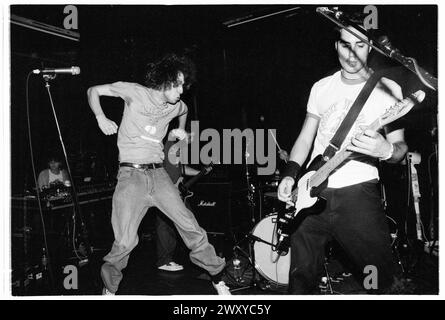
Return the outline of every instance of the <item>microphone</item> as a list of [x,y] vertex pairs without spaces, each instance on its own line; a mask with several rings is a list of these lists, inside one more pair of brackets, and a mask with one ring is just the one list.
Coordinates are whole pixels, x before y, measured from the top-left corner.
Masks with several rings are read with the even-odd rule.
[[289,250],[288,235],[280,235],[280,237],[276,245],[276,250],[279,256],[284,256],[288,254]]
[[334,15],[336,19],[340,19],[341,16],[345,14],[343,12],[338,10],[338,7],[317,7],[316,10],[317,13],[323,14],[327,14],[329,13]]
[[50,68],[40,69],[36,69],[32,71],[35,74],[41,74],[39,73],[48,74],[67,74],[76,75],[80,74],[80,68],[77,66],[73,66],[70,68]]

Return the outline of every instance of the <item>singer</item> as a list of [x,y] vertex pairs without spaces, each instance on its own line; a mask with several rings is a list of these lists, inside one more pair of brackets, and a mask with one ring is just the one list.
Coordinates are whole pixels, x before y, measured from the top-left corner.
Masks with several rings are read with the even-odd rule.
[[[103,133],[107,135],[118,133],[117,142],[119,150],[119,163],[118,182],[112,199],[112,222],[115,238],[111,251],[105,256],[101,271],[104,287],[103,294],[112,295],[116,293],[123,276],[122,271],[127,265],[130,253],[138,243],[137,229],[148,208],[155,206],[173,222],[184,242],[191,251],[190,256],[191,261],[208,272],[212,279],[212,283],[218,294],[230,295],[230,291],[221,279],[225,266],[225,260],[216,255],[214,247],[208,241],[206,232],[199,225],[193,214],[184,204],[177,189],[163,167],[164,154],[162,141],[167,131],[169,122],[174,118],[179,117],[179,128],[173,131],[179,140],[186,139],[189,135],[184,131],[188,107],[180,99],[183,89],[193,81],[195,72],[193,63],[187,58],[169,54],[157,61],[148,65],[145,86],[134,83],[120,82],[95,86],[88,89],[88,98],[91,109],[95,115],[99,126]],[[120,127],[106,117],[100,104],[100,96],[119,97],[126,102]]]
[[[379,177],[376,165],[377,160],[393,162],[399,162],[407,153],[407,146],[404,140],[404,130],[385,128],[384,133],[367,129],[361,135],[362,129],[374,121],[402,97],[401,89],[398,84],[386,78],[381,78],[371,92],[342,145],[344,147],[349,144],[348,149],[362,155],[360,159],[352,160],[348,159],[333,172],[320,196],[326,200],[326,206],[321,213],[307,216],[291,236],[291,260],[289,278],[289,294],[315,294],[325,258],[325,247],[330,240],[335,239],[352,259],[362,277],[366,266],[376,266],[378,273],[378,282],[377,291],[364,287],[362,293],[389,293],[395,274],[395,267],[391,253],[390,236],[377,185]],[[312,87],[307,105],[307,113],[303,127],[291,151],[290,158],[278,189],[278,196],[281,201],[289,202],[292,188],[296,182],[301,167],[308,156],[312,146],[311,160],[324,152],[356,98],[373,72],[368,66],[367,62],[371,47],[344,29],[339,29],[338,38],[334,43],[340,65],[340,70],[316,82]],[[355,29],[353,30],[367,39],[366,35]],[[355,23],[362,25],[363,21],[356,20]]]

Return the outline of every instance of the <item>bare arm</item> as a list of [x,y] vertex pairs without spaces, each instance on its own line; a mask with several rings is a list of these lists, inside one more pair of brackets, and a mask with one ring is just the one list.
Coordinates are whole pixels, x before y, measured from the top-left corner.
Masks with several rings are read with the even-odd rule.
[[[188,133],[185,130],[186,123],[187,119],[187,110],[186,112],[179,116],[178,119],[178,129],[174,129],[170,132],[169,139],[179,138],[177,139],[181,140],[186,139],[187,143],[190,142],[190,138]],[[187,107],[184,104],[185,108]]]
[[[289,159],[289,161],[293,161],[297,163],[301,166],[306,160],[308,156],[312,146],[318,127],[319,119],[309,114],[308,114],[305,119],[302,129],[292,149]],[[290,197],[293,185],[295,184],[295,180],[291,177],[284,177],[280,183],[278,190],[278,196],[279,200],[289,203],[291,201],[291,197]]]
[[179,122],[178,127],[180,129],[185,130],[185,128],[187,117],[187,113],[182,114],[184,115],[179,116],[178,121]]
[[200,172],[200,171],[186,165],[184,165],[184,174],[187,176],[195,176],[199,174]]
[[115,122],[110,120],[106,117],[100,104],[100,96],[104,95],[105,96],[112,96],[117,97],[118,95],[110,89],[110,84],[101,85],[90,87],[87,91],[88,101],[91,109],[95,115],[99,126],[103,133],[107,135],[115,134],[118,127]]
[[45,180],[45,178],[46,170],[42,170],[39,175],[38,178],[38,184],[41,191],[44,187],[48,187],[48,183]]
[[404,139],[404,129],[399,129],[401,130],[396,130],[388,134],[387,134],[386,138],[388,142],[392,143],[394,148],[391,158],[387,159],[386,161],[392,163],[397,163],[401,161],[405,156],[408,150],[408,147]]
[[308,156],[310,151],[318,128],[319,120],[315,118],[315,117],[311,115],[307,115],[304,122],[302,129],[291,151],[290,155],[289,160],[297,162],[301,166],[305,162]]

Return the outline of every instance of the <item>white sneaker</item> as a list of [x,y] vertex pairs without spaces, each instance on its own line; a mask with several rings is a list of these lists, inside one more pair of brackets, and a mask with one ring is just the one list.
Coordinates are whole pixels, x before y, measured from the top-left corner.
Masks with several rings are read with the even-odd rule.
[[174,272],[183,270],[184,269],[183,266],[178,264],[174,262],[169,262],[168,264],[164,264],[164,265],[158,267],[158,269],[166,271]]
[[217,283],[212,282],[213,286],[216,290],[219,296],[220,295],[231,295],[231,293],[229,289],[226,285],[224,281],[221,281],[216,284]]
[[111,292],[106,288],[104,287],[102,291],[102,295],[110,295],[114,296],[116,294]]

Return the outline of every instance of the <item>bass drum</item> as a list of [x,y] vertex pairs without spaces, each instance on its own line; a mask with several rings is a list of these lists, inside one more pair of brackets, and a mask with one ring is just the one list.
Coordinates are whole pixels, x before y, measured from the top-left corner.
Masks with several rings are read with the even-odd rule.
[[274,213],[269,215],[264,218],[256,225],[252,231],[252,234],[263,241],[256,240],[253,247],[255,266],[256,270],[267,280],[271,283],[279,287],[284,287],[288,286],[289,280],[290,256],[290,251],[284,256],[279,256],[273,247],[277,244],[277,236],[276,232],[277,224],[277,214]]

